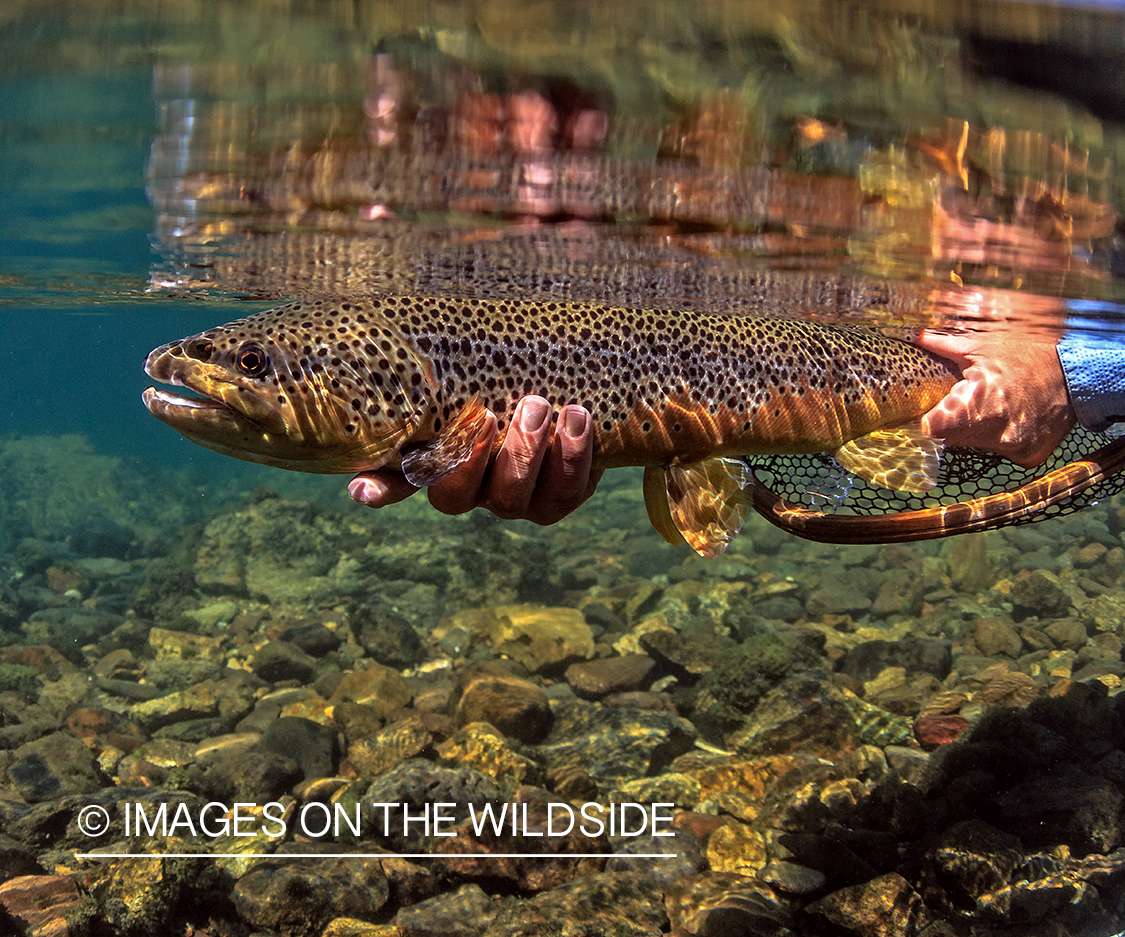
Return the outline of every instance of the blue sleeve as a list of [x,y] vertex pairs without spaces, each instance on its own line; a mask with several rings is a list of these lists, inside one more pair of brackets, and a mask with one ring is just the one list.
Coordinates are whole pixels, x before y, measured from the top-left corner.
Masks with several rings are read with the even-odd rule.
[[1112,321],[1106,313],[1112,311],[1121,316],[1121,307],[1083,301],[1072,301],[1068,304],[1073,315],[1067,321],[1068,331],[1058,344],[1058,353],[1073,406],[1079,423],[1091,430],[1100,431],[1117,422],[1125,422],[1125,320]]

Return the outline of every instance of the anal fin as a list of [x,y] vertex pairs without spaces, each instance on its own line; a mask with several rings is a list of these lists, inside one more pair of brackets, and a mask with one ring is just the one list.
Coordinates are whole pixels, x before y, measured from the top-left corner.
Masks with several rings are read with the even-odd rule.
[[736,459],[713,458],[685,465],[672,465],[663,469],[663,479],[659,469],[647,468],[644,477],[645,502],[651,522],[664,539],[673,544],[685,542],[702,557],[713,558],[723,552],[744,524],[751,502],[748,490],[753,483],[752,474],[746,464]]
[[410,483],[419,487],[425,487],[433,484],[450,474],[470,457],[476,444],[487,425],[488,410],[477,397],[472,397],[453,420],[434,438],[420,447],[405,454],[402,459],[402,471]]
[[944,444],[943,440],[923,434],[917,423],[907,426],[887,427],[849,441],[832,454],[843,468],[866,481],[884,488],[915,493],[924,493],[936,486]]

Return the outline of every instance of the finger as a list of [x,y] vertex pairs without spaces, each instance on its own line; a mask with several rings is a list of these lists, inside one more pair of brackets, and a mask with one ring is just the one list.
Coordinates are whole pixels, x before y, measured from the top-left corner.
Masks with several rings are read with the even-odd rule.
[[979,343],[979,337],[939,332],[930,330],[924,330],[914,339],[914,343],[926,351],[954,362],[963,371],[971,362],[969,356]]
[[496,457],[485,486],[483,505],[500,517],[508,519],[525,517],[536,487],[539,471],[548,448],[551,426],[551,407],[544,398],[532,395],[524,398],[518,403],[502,447]]
[[486,418],[486,425],[477,441],[469,458],[452,473],[429,487],[428,496],[432,506],[444,514],[462,514],[481,504],[482,486],[487,472],[497,429],[496,417],[490,411]]
[[588,412],[580,406],[570,405],[560,411],[555,434],[529,505],[527,518],[538,524],[548,525],[556,522],[577,508],[591,495],[601,472],[591,485],[591,469],[593,458],[593,438],[592,421]]
[[353,478],[348,485],[348,494],[357,503],[374,508],[384,507],[401,501],[414,494],[419,489],[409,483],[401,473],[387,471],[363,473]]
[[922,417],[921,424],[922,432],[927,435],[947,440],[950,445],[965,444],[957,442],[957,437],[962,434],[976,419],[974,402],[981,386],[973,380],[966,379],[957,382],[943,399]]

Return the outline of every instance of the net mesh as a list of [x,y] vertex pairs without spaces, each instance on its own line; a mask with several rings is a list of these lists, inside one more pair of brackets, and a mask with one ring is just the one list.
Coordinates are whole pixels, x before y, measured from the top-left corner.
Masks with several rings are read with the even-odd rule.
[[[1116,437],[1110,433],[1097,433],[1079,427],[1072,431],[1043,465],[1027,470],[1000,456],[971,449],[947,447],[943,455],[937,486],[923,495],[894,491],[875,486],[847,473],[826,453],[746,457],[745,461],[752,467],[758,480],[788,502],[823,514],[869,516],[886,515],[959,503],[996,493],[1012,491],[1054,470],[1087,458]],[[1119,472],[1038,512],[1012,518],[991,526],[1012,526],[1067,515],[1125,490],[1125,472]]]

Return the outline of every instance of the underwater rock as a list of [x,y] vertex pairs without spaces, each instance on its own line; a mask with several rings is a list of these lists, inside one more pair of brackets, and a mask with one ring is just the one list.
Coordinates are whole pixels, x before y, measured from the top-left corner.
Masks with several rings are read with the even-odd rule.
[[[84,884],[97,904],[99,914],[113,933],[142,937],[158,937],[173,930],[172,917],[176,911],[183,913],[193,906],[203,909],[220,897],[222,876],[209,859],[161,858],[130,858],[96,868],[85,877]],[[177,847],[177,840],[163,840],[154,851]]]
[[347,744],[358,742],[373,735],[383,727],[386,721],[380,708],[363,704],[345,701],[333,705],[331,724],[343,734]]
[[373,664],[365,669],[345,673],[328,701],[334,705],[347,702],[363,704],[371,707],[382,719],[395,710],[409,706],[414,696],[409,685],[397,671],[381,665]]
[[148,645],[157,661],[178,660],[202,660],[216,662],[224,662],[225,658],[219,639],[210,636],[195,634],[156,627],[149,630]]
[[942,555],[948,566],[953,587],[962,592],[973,593],[983,592],[990,588],[995,580],[995,568],[991,555],[990,544],[992,539],[988,533],[970,535],[951,538],[942,548]]
[[570,768],[581,768],[603,789],[614,789],[635,778],[654,774],[693,746],[697,734],[691,723],[677,716],[658,711],[604,707],[578,700],[553,705],[554,725],[538,748],[550,772]]
[[570,608],[554,608],[532,605],[509,605],[489,608],[485,625],[490,645],[496,653],[508,656],[533,673],[563,668],[567,664],[592,658],[594,654],[593,632],[580,611]]
[[39,863],[33,851],[6,835],[0,832],[0,884],[21,876],[40,876],[45,874],[45,870]]
[[1074,598],[1063,585],[1055,574],[1041,569],[1020,572],[1014,579],[1009,595],[1018,617],[1036,615],[1042,619],[1063,617],[1074,603]]
[[659,836],[648,833],[626,837],[611,837],[612,855],[606,860],[604,872],[642,872],[648,875],[655,888],[665,889],[674,883],[698,874],[706,865],[701,844],[694,834],[686,828],[676,828],[672,837],[664,835],[672,830],[662,829]]
[[514,750],[504,735],[490,724],[485,722],[474,722],[466,725],[437,747],[438,754],[445,761],[470,767],[492,778],[509,794],[522,785],[542,786],[545,779],[545,772],[541,764]]
[[978,619],[973,625],[966,639],[965,648],[966,653],[977,653],[981,656],[991,658],[1002,655],[1014,658],[1019,656],[1023,646],[1022,640],[1014,628],[1002,618],[996,617]]
[[603,706],[648,709],[678,714],[679,712],[671,696],[664,692],[641,691],[626,692],[610,694],[601,700]]
[[112,746],[125,751],[131,751],[144,745],[145,741],[135,727],[117,714],[99,707],[84,707],[75,710],[66,718],[65,727],[70,734],[97,748]]
[[509,672],[499,665],[489,662],[483,662],[466,669],[461,676],[459,694],[455,696],[454,717],[456,724],[462,726],[477,722],[490,723],[507,735],[527,743],[539,742],[550,729],[553,717],[547,696],[540,687]]
[[956,741],[970,726],[969,720],[958,714],[935,714],[923,714],[914,722],[914,735],[920,746],[926,751],[931,751],[940,746]]
[[60,731],[52,733],[16,749],[7,770],[8,777],[15,788],[26,801],[37,804],[71,794],[83,794],[97,790],[104,782],[93,754],[87,746],[69,733]]
[[309,683],[316,672],[317,660],[290,642],[272,639],[256,652],[251,662],[251,667],[256,676],[271,683],[293,680],[302,683]]
[[916,934],[928,925],[929,917],[921,898],[899,873],[888,873],[861,884],[840,889],[809,905],[805,912],[823,916],[836,925],[861,937],[900,937],[907,934]]
[[[479,834],[471,821],[463,821],[452,828],[456,835],[436,842],[431,850],[435,857],[441,857],[440,867],[457,879],[473,879],[483,882],[502,882],[522,892],[544,891],[601,868],[603,860],[589,854],[609,853],[609,848],[604,833],[596,833],[596,828],[569,805],[561,805],[545,790],[522,786],[508,803],[498,805],[497,822],[482,823]],[[510,817],[517,816],[517,825],[513,831]],[[608,828],[608,817],[602,816]]]
[[81,666],[85,664],[80,648],[88,644],[94,644],[101,638],[108,635],[125,621],[122,616],[80,607],[57,607],[40,609],[29,616],[25,632],[25,639],[28,644],[45,644],[59,651],[73,663]]
[[1034,679],[1027,674],[1017,671],[1013,671],[995,676],[972,696],[972,703],[990,707],[1025,707],[1039,695],[1040,691]]
[[[304,862],[264,860],[239,879],[232,894],[234,905],[241,917],[256,927],[269,929],[286,937],[318,937],[327,922],[333,918],[346,917],[370,920],[376,917],[389,898],[389,889],[379,859],[361,856],[337,857],[324,856]],[[308,846],[310,857],[323,850]],[[299,851],[294,845],[288,851]]]
[[24,644],[17,644],[0,648],[0,666],[10,664],[31,668],[51,680],[57,680],[62,673],[73,672],[78,668],[55,648],[46,645]]
[[607,872],[584,876],[551,889],[532,898],[504,906],[488,926],[488,937],[530,937],[549,933],[554,937],[582,937],[595,933],[611,933],[618,937],[660,937],[667,932],[667,919],[659,893],[650,887],[650,881],[643,873]]
[[[69,531],[72,551],[89,556],[125,556],[134,540],[147,542],[180,528],[198,513],[197,498],[177,498],[172,493],[185,488],[183,474],[150,462],[126,469],[124,459],[97,454],[86,436],[72,434],[41,436],[8,436],[0,442],[0,472],[6,481],[0,494],[0,552],[11,548],[14,534],[19,532],[50,541]],[[67,485],[44,485],[43,479],[68,478]]]
[[590,699],[595,699],[614,692],[623,692],[639,690],[646,687],[655,665],[650,656],[639,654],[631,654],[605,658],[573,664],[566,669],[564,678],[578,695]]
[[435,738],[420,718],[402,719],[348,746],[347,761],[351,768],[362,777],[371,778],[381,774],[409,759],[415,758],[431,749]]
[[335,632],[322,624],[316,623],[291,626],[280,633],[277,639],[290,643],[314,658],[320,658],[338,649],[342,642]]
[[632,781],[627,782],[612,792],[607,792],[613,800],[640,803],[667,802],[686,809],[694,808],[700,801],[702,785],[698,779],[686,773],[669,770],[665,770],[655,776],[638,778]]
[[1091,774],[1077,766],[1061,765],[1051,775],[1032,779],[1008,788],[996,798],[999,809],[998,823],[1029,845],[1047,847],[1064,842],[1078,857],[1093,853],[1107,854],[1122,842],[1121,808],[1125,803],[1125,793],[1108,779]]
[[201,535],[194,563],[194,578],[199,588],[206,592],[223,592],[264,597],[271,601],[309,604],[339,599],[341,582],[335,572],[346,544],[333,516],[309,503],[272,497],[263,497],[233,510],[219,514],[207,523]]
[[412,667],[424,660],[424,647],[421,639],[409,620],[384,601],[376,597],[352,604],[348,611],[348,619],[357,638],[369,656],[380,664],[401,669]]
[[1038,922],[1065,909],[1071,912],[1068,917],[1074,918],[1079,905],[1085,903],[1101,903],[1084,901],[1090,896],[1083,884],[1060,875],[1050,875],[1031,881],[1021,881],[1000,889],[993,893],[981,896],[977,906],[982,918],[1000,924],[1025,924]]
[[348,917],[339,917],[329,922],[320,937],[403,937],[400,931],[394,924],[375,924]]
[[845,572],[830,573],[821,577],[817,585],[810,593],[806,603],[806,610],[810,618],[819,618],[824,615],[861,614],[872,608],[872,601],[878,590],[878,584],[866,569],[850,569]]
[[[209,660],[172,660],[156,660],[148,662],[144,669],[145,686],[159,689],[160,693],[155,694],[153,698],[170,690],[184,690],[207,680],[221,679],[226,669],[221,663]],[[121,687],[121,681],[114,681],[114,686]]]
[[797,752],[810,752],[831,759],[863,745],[859,726],[843,693],[832,683],[814,672],[790,677],[765,695],[754,709],[726,739],[726,747],[734,750],[742,757],[763,756],[769,754]]
[[775,859],[759,872],[758,878],[778,891],[791,895],[807,895],[817,892],[824,886],[826,879],[824,873],[790,861]]
[[455,891],[436,896],[399,910],[395,916],[394,922],[401,937],[475,937],[499,911],[499,905],[493,902],[477,884],[466,884]]
[[712,741],[721,742],[727,733],[735,730],[771,689],[781,683],[789,673],[815,666],[823,661],[818,653],[796,635],[781,632],[767,631],[753,635],[737,647],[724,651],[718,656],[710,673],[703,679],[692,719],[703,735]]
[[639,639],[640,645],[665,667],[677,674],[694,677],[712,671],[720,654],[735,646],[731,639],[712,634],[694,635],[689,638],[677,632],[661,629],[644,632]]
[[[181,807],[196,816],[207,800],[196,794],[154,787],[117,787],[111,785],[90,793],[66,796],[31,806],[21,805],[17,811],[7,815],[0,811],[8,836],[41,852],[49,849],[83,851],[93,846],[125,840],[124,803],[141,804],[149,816],[155,816],[162,804],[166,804],[168,815],[174,815]],[[79,823],[83,809],[91,805],[104,807],[109,817],[109,829],[95,838]]]
[[854,646],[847,651],[839,667],[839,671],[863,682],[869,681],[889,667],[903,667],[907,673],[928,673],[943,681],[953,667],[950,641],[935,638],[907,637],[896,641],[875,640],[863,642]]
[[69,932],[65,918],[79,906],[81,899],[74,877],[69,875],[58,875],[30,874],[14,878],[0,885],[0,904],[12,925],[19,928],[19,933],[28,937],[67,937]]
[[237,603],[229,599],[220,599],[198,608],[190,608],[183,611],[184,617],[197,623],[202,628],[207,629],[218,628],[223,622],[230,623],[239,613],[239,607]]
[[933,854],[935,863],[949,881],[965,895],[974,900],[1008,885],[1015,870],[1022,860],[1023,850],[1019,838],[1002,831],[977,818],[971,818],[957,823],[945,831],[937,848]]
[[1108,593],[1093,597],[1079,608],[1079,618],[1089,633],[1107,632],[1115,634],[1120,637],[1125,637],[1125,597]]
[[665,905],[675,933],[698,935],[745,935],[749,937],[784,937],[794,924],[793,915],[768,885],[751,877],[733,873],[709,872],[682,881],[670,888],[665,898]]
[[254,707],[255,682],[249,675],[228,671],[223,677],[204,681],[196,686],[131,706],[128,711],[129,717],[146,733],[179,723],[213,717],[223,726],[210,734],[217,734],[229,730]]
[[720,873],[730,872],[753,877],[764,868],[768,860],[767,845],[763,836],[743,823],[730,823],[719,827],[707,840],[706,853],[708,866],[713,872]]
[[1051,622],[1043,628],[1043,632],[1054,644],[1059,649],[1079,650],[1086,645],[1088,636],[1085,626],[1076,620],[1067,618]]
[[[731,816],[746,822],[765,822],[785,824],[784,819],[778,820],[774,814],[788,808],[801,799],[800,791],[817,801],[817,785],[813,782],[828,774],[823,764],[812,755],[784,755],[750,759],[693,750],[676,759],[669,774],[679,774],[695,782],[694,801],[690,806]],[[818,804],[811,812],[818,818],[823,818],[825,811]]]
[[[503,802],[503,792],[493,779],[469,767],[446,768],[421,759],[411,759],[375,778],[362,794],[363,801],[399,805],[405,804],[411,817],[421,816],[436,803],[450,803],[458,805],[448,811],[459,823],[468,818],[468,803],[473,803],[479,812],[485,802]],[[424,835],[421,823],[412,823],[404,830],[403,807],[397,806],[387,810],[385,818],[382,811],[364,811],[364,836],[383,842],[395,852],[429,852],[436,842],[434,837]]]
[[292,789],[302,778],[301,766],[295,759],[274,751],[250,751],[242,753],[223,753],[206,762],[192,766],[188,771],[192,786],[213,799],[228,803],[240,801],[262,804],[275,800]]
[[302,779],[306,781],[330,776],[334,773],[336,757],[336,733],[329,728],[307,719],[285,716],[277,719],[268,725],[255,746],[259,751],[277,753],[296,761],[302,774]]

